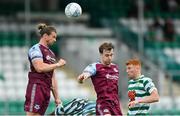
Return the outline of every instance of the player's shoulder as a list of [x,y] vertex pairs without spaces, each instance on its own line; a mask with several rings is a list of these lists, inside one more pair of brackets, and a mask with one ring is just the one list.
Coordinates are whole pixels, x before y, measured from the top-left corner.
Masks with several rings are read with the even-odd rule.
[[38,44],[33,45],[30,49],[29,48],[28,55],[32,56],[30,55],[41,54],[41,51],[39,47],[41,45]]
[[142,82],[151,81],[153,80],[149,77],[142,75],[141,81],[142,80],[144,81]]
[[129,83],[134,82],[134,81],[135,80],[132,79],[128,80]]
[[29,50],[29,51],[38,50],[39,50],[39,46],[41,45],[38,44],[36,44],[32,46]]

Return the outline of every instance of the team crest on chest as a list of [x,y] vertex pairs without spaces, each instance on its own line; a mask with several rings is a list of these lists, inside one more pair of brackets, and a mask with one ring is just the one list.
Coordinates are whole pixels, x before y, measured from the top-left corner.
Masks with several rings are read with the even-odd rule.
[[119,71],[115,68],[112,69],[116,72],[117,72]]

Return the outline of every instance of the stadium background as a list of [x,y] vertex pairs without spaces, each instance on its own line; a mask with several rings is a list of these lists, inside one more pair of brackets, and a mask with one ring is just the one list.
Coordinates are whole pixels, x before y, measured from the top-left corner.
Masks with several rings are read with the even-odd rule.
[[[179,90],[180,86],[180,72],[179,74],[180,66],[180,0],[95,0],[1,0],[0,3],[0,114],[3,115],[17,114],[15,115],[25,114],[23,110],[24,97],[27,81],[27,74],[29,67],[27,56],[28,48],[38,41],[36,25],[43,22],[57,27],[58,35],[58,39],[56,44],[52,48],[58,57],[62,57],[67,60],[67,65],[63,68],[56,71],[59,84],[59,93],[64,103],[77,97],[86,98],[91,100],[95,100],[95,93],[90,81],[86,81],[84,85],[79,85],[76,80],[77,75],[81,72],[86,65],[97,60],[99,54],[97,49],[100,44],[105,41],[110,41],[114,43],[116,48],[114,62],[120,66],[119,96],[121,100],[124,114],[127,112],[127,76],[125,70],[125,62],[128,58],[137,57],[141,59],[143,63],[143,74],[152,78],[158,88],[160,96],[160,102],[154,104],[151,108],[151,114],[160,114],[165,115],[180,114],[180,94]],[[64,14],[64,7],[71,2],[76,2],[80,4],[84,13],[81,17],[74,19],[68,19]],[[51,98],[51,103],[47,111],[47,114],[53,110],[55,106]]]

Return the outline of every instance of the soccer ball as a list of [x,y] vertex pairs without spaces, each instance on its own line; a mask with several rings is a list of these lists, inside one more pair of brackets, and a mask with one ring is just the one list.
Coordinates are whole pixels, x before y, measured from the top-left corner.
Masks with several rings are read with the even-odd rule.
[[69,3],[65,8],[65,13],[67,17],[78,17],[82,14],[82,10],[80,5],[76,3],[72,2],[73,3]]

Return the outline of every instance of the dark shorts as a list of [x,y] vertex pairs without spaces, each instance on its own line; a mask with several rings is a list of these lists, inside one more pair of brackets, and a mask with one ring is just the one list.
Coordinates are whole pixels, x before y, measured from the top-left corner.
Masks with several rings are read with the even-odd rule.
[[96,105],[96,115],[104,115],[108,114],[115,115],[122,115],[121,108],[120,109],[120,104],[118,104],[120,103],[116,104],[112,101],[107,101],[105,100],[101,102],[97,102]]
[[33,84],[29,83],[26,90],[25,100],[24,109],[26,112],[30,112],[37,113],[43,115],[44,115],[47,108],[49,104],[50,98],[50,89],[39,84]]

